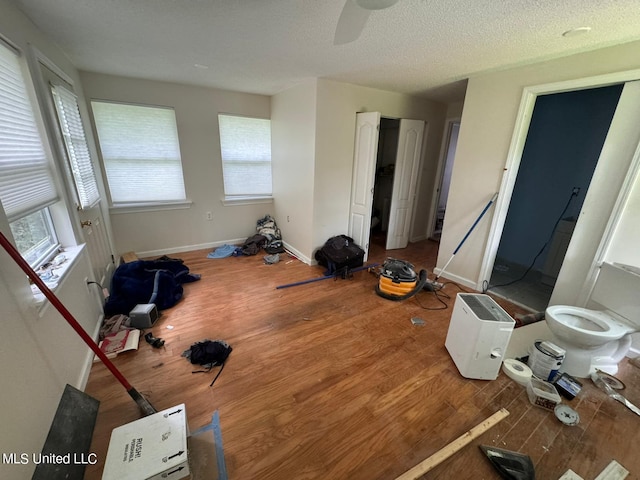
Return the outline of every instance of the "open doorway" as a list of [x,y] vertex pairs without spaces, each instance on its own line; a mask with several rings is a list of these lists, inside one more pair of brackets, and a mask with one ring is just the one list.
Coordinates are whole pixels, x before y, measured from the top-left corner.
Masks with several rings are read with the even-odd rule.
[[432,213],[432,220],[430,226],[430,232],[428,236],[431,240],[439,241],[442,233],[442,229],[451,179],[460,126],[460,119],[449,119],[447,123],[440,163],[437,174],[438,180],[436,191],[435,212]]
[[520,164],[489,283],[486,289],[534,311],[544,311],[548,304],[559,272],[603,146],[623,88],[623,84],[604,87],[538,96],[535,105]]

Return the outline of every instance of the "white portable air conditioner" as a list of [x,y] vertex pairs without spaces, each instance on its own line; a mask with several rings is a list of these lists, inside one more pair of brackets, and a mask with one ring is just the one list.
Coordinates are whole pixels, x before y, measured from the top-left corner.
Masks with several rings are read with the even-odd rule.
[[514,319],[505,312],[490,296],[483,294],[475,294],[459,293],[456,298],[445,343],[445,346],[462,376],[466,378],[490,380],[497,378],[515,323]]

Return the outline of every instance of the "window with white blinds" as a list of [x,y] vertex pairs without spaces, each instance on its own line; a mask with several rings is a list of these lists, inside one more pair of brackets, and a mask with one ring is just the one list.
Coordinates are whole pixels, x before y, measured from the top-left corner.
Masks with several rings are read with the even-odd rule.
[[271,128],[269,119],[236,116],[220,114],[218,117],[224,182],[225,197],[256,197],[272,195],[271,147]]
[[83,127],[76,95],[61,85],[51,85],[51,89],[62,135],[64,140],[70,172],[73,178],[79,207],[85,209],[92,207],[99,201],[100,197],[92,162]]
[[58,196],[53,178],[52,165],[45,153],[30,101],[18,55],[0,42],[0,197],[6,214],[10,222],[40,210],[58,200]]
[[176,121],[174,109],[165,107],[146,106],[100,101],[92,101],[91,103],[111,199],[113,206],[123,205],[180,202],[186,199]]

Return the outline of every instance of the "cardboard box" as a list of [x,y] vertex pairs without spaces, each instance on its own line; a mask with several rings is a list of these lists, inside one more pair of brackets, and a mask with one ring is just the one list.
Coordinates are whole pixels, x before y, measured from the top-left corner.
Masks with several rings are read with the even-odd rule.
[[133,252],[127,252],[122,254],[121,259],[121,263],[128,263],[139,260],[138,256]]
[[102,478],[104,480],[166,480],[179,480],[191,478],[188,457],[187,445],[188,429],[184,403],[148,416],[114,429],[112,432]]

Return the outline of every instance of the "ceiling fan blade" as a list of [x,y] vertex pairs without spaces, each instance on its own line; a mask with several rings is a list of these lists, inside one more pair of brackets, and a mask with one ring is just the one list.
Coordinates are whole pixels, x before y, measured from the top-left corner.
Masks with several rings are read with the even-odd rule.
[[365,9],[370,10],[380,10],[388,8],[396,4],[400,0],[354,0],[358,5]]
[[352,0],[346,0],[337,25],[334,40],[334,45],[339,45],[349,43],[355,40],[360,36],[371,13],[371,10],[367,10],[359,6]]

